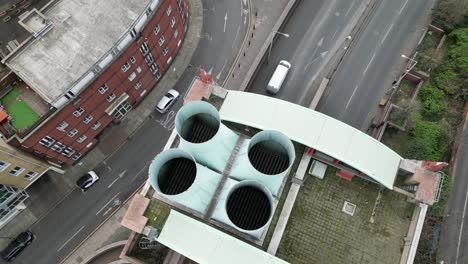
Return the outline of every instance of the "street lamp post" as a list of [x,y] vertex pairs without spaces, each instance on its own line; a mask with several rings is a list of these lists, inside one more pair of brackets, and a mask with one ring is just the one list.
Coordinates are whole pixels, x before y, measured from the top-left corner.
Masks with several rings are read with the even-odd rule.
[[418,62],[415,59],[414,61],[415,56],[416,58],[417,52],[411,57],[409,57],[403,54],[401,54],[401,57],[407,59],[408,59],[408,64],[407,64],[405,72],[401,75],[397,82],[393,84],[392,88],[395,89],[400,85],[400,83],[405,76],[415,67]]
[[276,34],[282,35],[283,36],[287,38],[289,38],[289,34],[277,31],[274,31],[271,36],[271,38],[269,48],[267,59],[267,61],[268,63],[269,59],[271,52],[272,47],[274,38]]

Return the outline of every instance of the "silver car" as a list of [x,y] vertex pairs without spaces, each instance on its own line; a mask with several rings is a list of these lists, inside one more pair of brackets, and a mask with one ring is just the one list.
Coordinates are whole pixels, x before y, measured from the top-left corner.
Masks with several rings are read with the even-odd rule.
[[180,95],[179,92],[173,89],[171,89],[161,98],[156,107],[156,110],[161,113],[166,113],[170,108],[178,99]]

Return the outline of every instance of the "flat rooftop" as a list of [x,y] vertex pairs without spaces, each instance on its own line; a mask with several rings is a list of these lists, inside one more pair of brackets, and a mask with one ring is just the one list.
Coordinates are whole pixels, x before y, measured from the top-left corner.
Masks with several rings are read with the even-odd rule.
[[6,61],[7,65],[21,78],[27,82],[46,102],[53,103],[65,94],[71,85],[87,72],[95,63],[109,51],[137,19],[144,10],[151,0],[91,0],[87,1],[59,0],[40,12],[54,24],[53,28],[38,39],[32,40],[23,48]]

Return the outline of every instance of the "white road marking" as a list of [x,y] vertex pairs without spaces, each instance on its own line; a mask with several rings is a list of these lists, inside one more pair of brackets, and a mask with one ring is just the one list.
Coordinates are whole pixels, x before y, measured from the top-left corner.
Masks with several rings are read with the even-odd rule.
[[224,18],[224,25],[223,32],[226,32],[226,28],[227,18],[227,11]]
[[117,177],[116,179],[109,184],[107,188],[108,188],[108,189],[112,187],[113,183],[114,185],[116,181],[120,179],[120,177]]
[[347,103],[346,108],[347,109],[351,101],[354,96],[356,91],[357,91],[358,87],[358,85],[356,85],[354,90],[350,98]]
[[350,6],[346,12],[345,15],[345,18],[351,10],[355,3],[355,1],[352,1],[351,5]]
[[392,28],[393,28],[394,25],[393,22],[389,28],[381,41],[381,44],[384,42]]
[[234,48],[234,46],[236,43],[237,38],[240,30],[240,26],[238,26],[236,33],[235,38],[232,45],[232,48]]
[[143,171],[144,173],[144,169],[145,171],[147,167],[151,162],[151,160],[149,160],[145,166],[136,174],[134,178],[137,178]]
[[113,201],[120,193],[119,191],[118,193],[111,198],[96,214],[97,216],[106,206],[107,208],[107,205]]
[[210,76],[212,74],[213,68],[212,66],[209,71],[207,72]]
[[119,178],[121,178],[126,174],[127,170],[126,170],[122,171],[122,172],[118,174]]
[[375,56],[375,53],[374,53],[371,59],[367,65],[364,71],[363,70],[363,75],[365,75],[373,60]]
[[107,209],[103,214],[103,216],[104,216],[110,212],[113,208],[114,207],[111,207]]
[[460,249],[462,233],[463,233],[463,228],[466,211],[467,207],[468,197],[468,190],[467,190],[464,207],[462,218],[462,220],[460,230],[457,247],[455,262],[455,264],[458,264],[459,251]]
[[398,13],[401,14],[401,13],[405,7],[408,2],[408,0],[406,0],[402,7],[401,8]]
[[338,32],[338,30],[337,28],[332,36],[331,40],[333,41],[335,37]]
[[215,76],[216,80],[219,80],[221,75],[224,70],[227,63],[227,60],[225,60],[225,61],[222,68],[220,72]]
[[76,236],[84,227],[83,225],[79,230],[68,239],[57,251],[58,252],[62,249]]

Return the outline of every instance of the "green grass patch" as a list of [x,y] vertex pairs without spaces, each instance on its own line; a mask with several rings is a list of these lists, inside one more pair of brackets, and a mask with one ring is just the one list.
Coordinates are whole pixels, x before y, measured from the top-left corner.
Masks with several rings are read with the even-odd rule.
[[13,101],[20,93],[19,94],[19,89],[16,87],[14,87],[11,91],[7,93],[4,97],[0,99],[0,102],[3,104],[1,105],[5,105]]
[[21,131],[26,128],[34,124],[40,118],[38,114],[33,111],[30,106],[23,101],[19,100],[7,108],[7,112],[13,117],[12,125],[19,131]]
[[170,212],[171,206],[168,205],[160,201],[153,199],[148,206],[146,210],[144,216],[148,217],[148,221],[147,225],[152,226],[159,230],[161,230]]

